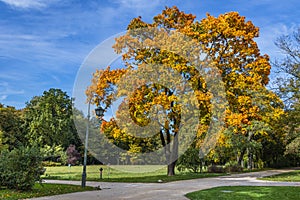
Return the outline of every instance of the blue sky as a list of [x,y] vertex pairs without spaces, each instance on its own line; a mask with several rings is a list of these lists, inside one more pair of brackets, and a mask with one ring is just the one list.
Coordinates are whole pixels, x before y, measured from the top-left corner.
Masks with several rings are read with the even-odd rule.
[[112,0],[108,1],[102,0],[68,0],[0,0],[0,103],[21,108],[25,107],[25,102],[51,88],[60,88],[71,96],[76,75],[83,61],[96,46],[106,39],[125,30],[127,25],[132,18],[140,16],[146,21],[151,22],[152,17],[158,14],[167,6],[175,5],[187,13],[195,14],[198,20],[204,19],[206,12],[215,16],[230,11],[237,11],[260,28],[260,36],[257,41],[262,53],[268,53],[272,59],[282,56],[274,44],[274,40],[280,35],[290,33],[300,25],[300,5],[299,0],[210,0],[172,0]]

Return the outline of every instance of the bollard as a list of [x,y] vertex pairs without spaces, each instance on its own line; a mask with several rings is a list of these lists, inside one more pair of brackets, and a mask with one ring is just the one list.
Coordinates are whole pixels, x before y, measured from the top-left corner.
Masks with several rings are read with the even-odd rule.
[[100,179],[102,179],[102,174],[103,168],[101,168],[99,169],[100,173]]

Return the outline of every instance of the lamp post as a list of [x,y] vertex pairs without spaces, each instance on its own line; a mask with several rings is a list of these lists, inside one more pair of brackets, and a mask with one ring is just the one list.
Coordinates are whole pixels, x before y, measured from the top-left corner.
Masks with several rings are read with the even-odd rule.
[[[89,134],[89,130],[90,114],[90,108],[91,100],[93,99],[90,99],[88,104],[88,108],[87,123],[85,139],[85,143],[84,156],[83,170],[82,175],[82,179],[81,186],[84,187],[86,186],[86,173],[87,157],[88,141]],[[104,113],[105,110],[102,107],[98,106],[95,110],[96,115],[99,117],[103,117]]]

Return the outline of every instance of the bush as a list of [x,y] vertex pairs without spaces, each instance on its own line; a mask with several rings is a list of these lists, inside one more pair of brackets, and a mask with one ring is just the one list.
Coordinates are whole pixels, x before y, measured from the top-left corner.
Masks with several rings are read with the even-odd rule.
[[21,147],[10,151],[3,151],[0,156],[0,186],[6,187],[10,189],[23,190],[31,190],[34,185],[36,181],[41,181],[40,177],[45,171],[42,165],[42,156],[37,148],[29,148]]
[[67,164],[67,157],[66,153],[63,148],[62,146],[58,145],[59,146],[55,145],[50,146],[48,145],[44,145],[41,149],[40,147],[40,151],[43,157],[43,160],[45,161],[56,162],[56,163],[60,162],[62,166],[63,165]]
[[67,163],[72,165],[76,165],[81,158],[81,154],[76,150],[76,146],[71,144],[71,146],[70,144],[66,151],[67,159]]
[[43,161],[42,164],[42,166],[47,167],[51,167],[62,166],[62,164],[58,162],[48,161]]
[[208,173],[224,173],[225,172],[225,168],[222,166],[212,165],[208,167]]
[[229,173],[234,172],[242,172],[243,170],[243,169],[236,161],[232,162],[233,161],[226,163],[225,166],[225,171]]
[[177,164],[177,168],[179,171],[183,171],[187,170],[191,171],[195,173],[201,172],[202,168],[202,159],[200,159],[199,154],[199,149],[193,148],[188,148],[186,152],[178,159]]
[[257,165],[259,169],[263,169],[265,164],[264,163],[260,158],[257,163]]

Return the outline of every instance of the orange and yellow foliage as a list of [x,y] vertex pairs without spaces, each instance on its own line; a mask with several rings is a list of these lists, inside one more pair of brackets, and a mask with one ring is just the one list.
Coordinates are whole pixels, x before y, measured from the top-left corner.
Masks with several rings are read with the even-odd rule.
[[[234,134],[249,135],[249,128],[254,121],[262,121],[266,123],[271,123],[282,115],[281,101],[275,95],[266,89],[271,68],[268,55],[262,55],[254,39],[259,36],[259,28],[236,12],[230,12],[214,17],[209,14],[200,21],[195,21],[196,16],[182,12],[176,7],[164,9],[160,15],[154,17],[152,23],[145,23],[140,16],[132,20],[128,26],[128,33],[116,39],[116,42],[113,47],[117,53],[121,53],[126,66],[119,69],[108,69],[96,71],[91,84],[86,93],[91,98],[93,94],[97,94],[99,100],[107,108],[111,106],[116,88],[121,77],[132,71],[140,70],[148,73],[153,69],[147,69],[150,63],[168,67],[177,72],[189,83],[194,91],[199,111],[199,121],[198,140],[202,141],[209,126],[212,114],[212,108],[211,101],[214,96],[207,86],[207,82],[191,61],[181,56],[194,52],[185,46],[196,42],[198,46],[192,47],[201,49],[208,57],[210,62],[218,71],[224,84],[226,97],[228,102],[226,109],[224,130],[229,127],[234,127]],[[166,121],[160,124],[165,133],[176,135],[180,125],[181,108],[175,92],[158,84],[147,84],[136,89],[134,93],[126,99],[128,103],[131,116],[138,125],[145,125],[150,122],[147,116],[154,105],[161,105],[166,112]],[[101,128],[108,131],[112,139],[130,143],[134,139],[113,126],[117,125],[112,121],[103,124]],[[137,38],[134,31],[143,28],[162,30],[154,35]],[[186,36],[191,40],[184,41],[179,37],[169,40],[171,30]],[[219,145],[226,144],[227,139],[223,134],[219,140]],[[143,85],[136,80],[130,85]],[[178,54],[176,48],[182,48],[182,55]],[[176,85],[176,80],[170,80]],[[130,90],[123,86],[123,90]],[[197,145],[202,145],[201,141]]]

